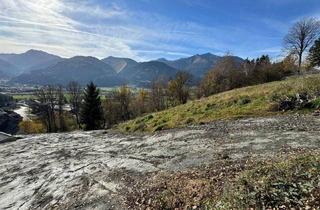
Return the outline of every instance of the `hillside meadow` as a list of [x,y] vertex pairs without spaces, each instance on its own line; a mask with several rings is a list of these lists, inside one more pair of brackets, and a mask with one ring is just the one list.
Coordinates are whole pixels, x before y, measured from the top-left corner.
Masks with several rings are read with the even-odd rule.
[[[300,77],[291,77],[286,80],[268,83],[236,89],[197,100],[191,101],[183,105],[177,106],[164,111],[146,115],[121,124],[117,127],[122,131],[127,132],[152,132],[191,125],[205,124],[217,120],[227,120],[248,117],[253,117],[264,116],[287,113],[294,111],[307,112],[311,110],[319,105],[320,79],[319,75],[311,75]],[[280,111],[279,103],[285,99],[294,97],[298,94],[305,94],[312,98],[313,105],[308,109],[294,110],[286,112]]]

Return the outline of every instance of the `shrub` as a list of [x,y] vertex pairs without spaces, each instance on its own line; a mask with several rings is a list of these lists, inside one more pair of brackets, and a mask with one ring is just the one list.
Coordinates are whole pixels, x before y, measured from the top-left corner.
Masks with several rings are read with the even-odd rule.
[[251,102],[251,100],[249,96],[241,96],[238,100],[237,104],[238,103],[240,105],[245,105]]
[[193,124],[195,121],[195,119],[190,117],[191,118],[187,118],[185,122],[187,124]]
[[313,106],[313,108],[318,109],[320,108],[320,97],[318,98],[317,98],[312,102]]
[[64,118],[64,123],[65,131],[73,131],[78,129],[78,125],[76,120],[74,116],[73,116],[69,113],[65,113]]
[[25,134],[30,134],[45,133],[46,131],[45,125],[40,121],[38,120],[33,121],[29,120],[25,121],[20,122],[19,126],[20,130],[19,132]]

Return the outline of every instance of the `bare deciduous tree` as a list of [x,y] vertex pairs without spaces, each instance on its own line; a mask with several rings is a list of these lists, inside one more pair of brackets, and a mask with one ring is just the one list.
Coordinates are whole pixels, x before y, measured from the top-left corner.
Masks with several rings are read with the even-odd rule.
[[46,125],[47,129],[47,132],[55,132],[57,129],[55,116],[54,109],[55,111],[56,99],[56,88],[53,86],[46,86],[36,91],[35,94],[37,101],[37,102],[32,106],[33,112],[37,113],[42,119]]
[[149,100],[149,92],[142,88],[141,88],[136,95],[132,103],[131,107],[133,115],[136,116],[142,115],[142,114],[147,112],[148,108],[147,103],[148,98]]
[[153,81],[152,82],[151,86],[150,101],[151,105],[151,109],[155,111],[159,111],[164,109],[167,108],[166,100],[167,94],[167,83],[164,78],[159,78]]
[[121,121],[120,116],[121,116],[121,112],[120,108],[119,103],[116,102],[112,97],[108,97],[103,103],[104,113],[106,122],[106,126],[107,128],[111,128],[112,126],[116,124],[120,121]]
[[77,82],[73,81],[69,83],[67,89],[70,95],[70,99],[71,109],[72,113],[75,115],[77,124],[80,129],[81,129],[81,125],[79,117],[80,107],[81,106],[82,92],[80,84]]
[[123,85],[117,90],[112,93],[113,97],[113,98],[119,105],[119,107],[121,111],[121,120],[126,120],[130,119],[130,115],[131,115],[129,108],[130,103],[132,99],[132,94],[130,89],[127,85]]
[[59,131],[67,131],[67,128],[65,123],[64,114],[64,110],[65,100],[64,91],[62,86],[58,86],[56,89],[56,92],[57,96],[56,96],[58,108],[59,127]]
[[284,43],[285,49],[289,51],[289,52],[298,56],[298,73],[300,74],[301,70],[301,66],[303,57],[303,53],[310,47],[319,35],[320,31],[320,23],[317,19],[313,18],[304,18],[293,25],[284,39]]

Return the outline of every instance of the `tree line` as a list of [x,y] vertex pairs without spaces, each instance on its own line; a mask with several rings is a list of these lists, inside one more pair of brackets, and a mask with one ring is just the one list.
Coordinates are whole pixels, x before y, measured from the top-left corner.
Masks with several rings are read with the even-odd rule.
[[66,87],[50,85],[41,88],[35,92],[35,98],[30,105],[32,112],[42,123],[45,127],[46,132],[62,132],[75,129],[93,130],[107,127],[107,129],[118,123],[131,119],[149,112],[160,111],[179,104],[186,103],[189,98],[189,84],[192,77],[187,72],[179,72],[174,79],[168,81],[162,78],[153,81],[149,89],[142,88],[135,92],[128,86],[124,85],[111,91],[101,99],[100,91],[93,82],[89,83],[84,89],[75,81],[69,83]]

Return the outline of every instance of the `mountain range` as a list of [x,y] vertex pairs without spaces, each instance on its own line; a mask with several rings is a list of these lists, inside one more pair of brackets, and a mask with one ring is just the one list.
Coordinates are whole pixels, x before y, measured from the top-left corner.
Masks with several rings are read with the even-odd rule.
[[[138,62],[129,58],[108,57],[100,60],[94,57],[78,56],[70,58],[64,58],[41,51],[35,50],[30,50],[21,54],[0,54],[0,79],[10,79],[7,83],[32,84],[44,85],[51,84],[60,84],[65,85],[70,81],[76,81],[83,85],[91,81],[95,82],[99,86],[111,87],[123,84],[127,84],[135,86],[148,86],[151,82],[159,77],[170,79],[173,78],[178,71],[188,71],[197,81],[203,77],[222,57],[208,53],[175,60],[168,60],[163,58],[156,60],[144,62]],[[242,62],[243,58],[232,56],[238,62]]]

